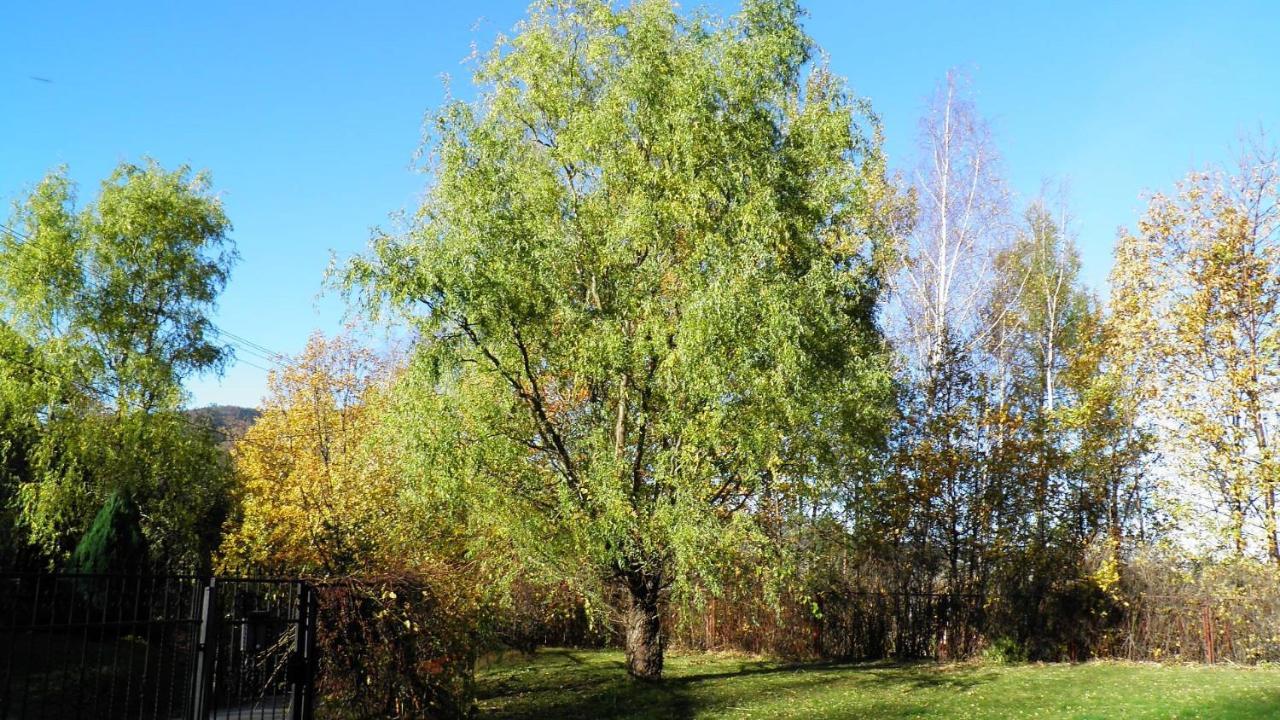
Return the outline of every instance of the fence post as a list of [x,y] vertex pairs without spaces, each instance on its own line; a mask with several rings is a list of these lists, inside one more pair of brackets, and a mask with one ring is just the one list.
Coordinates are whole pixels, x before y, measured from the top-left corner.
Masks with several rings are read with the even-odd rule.
[[216,643],[217,635],[215,626],[219,616],[216,604],[216,579],[211,577],[201,581],[202,589],[200,600],[192,699],[192,720],[206,720],[212,707],[211,699],[213,691],[214,669],[216,657]]
[[310,720],[314,713],[315,647],[315,633],[317,608],[315,594],[310,585],[304,582],[298,582],[298,611],[295,634],[295,640],[291,663],[291,720]]

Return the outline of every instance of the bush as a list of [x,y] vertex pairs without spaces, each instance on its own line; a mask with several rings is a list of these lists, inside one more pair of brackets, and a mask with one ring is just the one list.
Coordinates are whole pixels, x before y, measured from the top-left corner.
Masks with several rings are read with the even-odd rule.
[[601,647],[619,639],[607,624],[592,616],[584,597],[566,582],[548,587],[518,580],[513,584],[501,606],[496,609],[492,632],[495,645],[530,653],[541,647]]
[[321,665],[317,688],[323,718],[420,718],[444,720],[473,717],[473,675],[476,652],[477,605],[473,596],[449,580],[454,575],[418,573],[328,580],[318,586],[318,648]]
[[1134,557],[1120,577],[1127,608],[1124,624],[1108,638],[1114,655],[1135,659],[1252,663],[1280,661],[1280,568],[1260,560],[1241,558],[1224,560],[1185,558],[1151,549]]
[[981,651],[980,656],[983,661],[994,664],[1010,664],[1024,662],[1028,659],[1025,650],[1017,640],[1006,636],[997,638]]

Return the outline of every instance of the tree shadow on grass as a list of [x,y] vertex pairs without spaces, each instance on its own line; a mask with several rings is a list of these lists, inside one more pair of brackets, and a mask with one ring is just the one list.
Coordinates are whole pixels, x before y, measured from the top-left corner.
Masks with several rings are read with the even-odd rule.
[[[543,651],[526,663],[505,665],[485,672],[478,684],[482,718],[529,720],[536,718],[599,718],[603,720],[686,720],[708,716],[786,717],[823,719],[868,718],[883,720],[930,717],[943,719],[951,702],[969,702],[962,697],[971,690],[991,718],[1024,717],[1038,708],[1062,717],[1121,718],[1137,715],[1147,718],[1199,717],[1217,720],[1274,720],[1280,717],[1280,687],[1236,691],[1224,686],[1214,694],[1180,702],[1138,682],[1131,690],[1139,697],[1106,697],[1087,700],[1087,682],[1062,680],[1060,685],[1028,693],[1019,684],[1026,681],[994,667],[978,665],[940,665],[930,662],[826,662],[787,664],[697,656],[672,657],[667,678],[657,684],[631,681],[617,653]],[[1010,692],[1023,694],[1013,701],[991,686],[1003,677]],[[1081,706],[1091,709],[1083,716]]]
[[742,665],[739,670],[681,675],[666,679],[666,683],[687,685],[717,680],[765,675],[800,674],[817,675],[824,681],[834,680],[841,676],[850,677],[850,673],[859,673],[915,689],[943,688],[965,690],[994,678],[994,674],[976,667],[945,669],[935,663],[927,661],[903,661],[899,662],[879,661],[825,661],[783,664],[759,662]]
[[1211,702],[1186,706],[1178,710],[1176,717],[1211,718],[1218,720],[1273,720],[1280,717],[1280,687],[1267,692],[1263,697],[1250,697],[1246,698],[1232,697],[1221,698]]
[[628,677],[622,662],[587,662],[570,652],[557,651],[541,654],[530,668],[517,668],[497,674],[478,684],[477,698],[482,708],[492,706],[491,710],[480,713],[480,717],[508,720],[532,720],[536,718],[593,718],[610,719],[654,717],[675,720],[694,717],[695,709],[683,684],[664,681],[653,683],[637,682]]
[[994,677],[978,668],[943,669],[932,663],[874,663],[826,662],[783,664],[763,662],[742,662],[733,670],[723,670],[723,663],[701,672],[695,667],[681,667],[659,683],[642,683],[628,678],[623,663],[616,661],[586,662],[569,650],[545,653],[534,667],[514,670],[508,677],[493,677],[480,685],[479,701],[491,709],[480,717],[519,720],[538,718],[599,718],[603,720],[689,720],[704,712],[718,711],[802,695],[836,682],[853,694],[864,683],[891,683],[906,692],[924,689],[966,690]]

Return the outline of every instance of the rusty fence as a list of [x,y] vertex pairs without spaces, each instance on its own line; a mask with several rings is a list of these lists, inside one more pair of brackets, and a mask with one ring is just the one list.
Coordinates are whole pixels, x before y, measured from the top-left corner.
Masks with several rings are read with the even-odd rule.
[[1110,654],[1134,660],[1171,660],[1208,663],[1229,662],[1243,664],[1280,661],[1280,597],[1223,596],[1195,597],[1168,595],[1140,595],[1128,601],[1122,625],[1113,635]]

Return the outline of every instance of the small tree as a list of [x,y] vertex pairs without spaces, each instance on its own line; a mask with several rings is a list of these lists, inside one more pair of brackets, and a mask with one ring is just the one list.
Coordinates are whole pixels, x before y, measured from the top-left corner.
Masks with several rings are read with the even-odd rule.
[[380,401],[389,374],[384,360],[347,337],[327,338],[316,333],[299,356],[269,376],[269,389],[261,414],[232,449],[241,512],[223,542],[220,561],[228,569],[341,576],[353,572],[382,572],[408,563],[397,554],[404,544],[397,541],[399,514],[394,512],[398,487],[388,459],[376,451],[373,439]]
[[671,588],[714,587],[717,573],[743,569],[727,559],[744,548],[769,546],[759,521],[785,513],[861,462],[880,441],[891,409],[891,384],[874,315],[879,285],[876,257],[890,227],[876,211],[889,197],[873,120],[820,61],[801,27],[795,2],[752,0],[732,20],[680,16],[668,0],[652,0],[618,8],[604,2],[538,4],[513,38],[503,38],[479,66],[480,100],[450,103],[432,120],[433,185],[408,237],[378,237],[371,253],[349,266],[347,282],[404,312],[424,338],[401,386],[399,424],[420,494],[444,497],[484,543],[510,548],[524,571],[603,580],[617,589],[630,674],[647,680],[661,676],[664,643],[659,608]]
[[147,570],[148,554],[146,542],[142,534],[139,509],[134,501],[125,492],[112,492],[72,554],[71,568],[77,572],[98,574],[139,573]]

